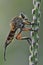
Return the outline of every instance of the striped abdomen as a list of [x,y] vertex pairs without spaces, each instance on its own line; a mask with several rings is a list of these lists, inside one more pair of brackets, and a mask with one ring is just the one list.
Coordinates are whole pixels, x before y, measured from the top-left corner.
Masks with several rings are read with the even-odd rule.
[[12,29],[9,34],[5,43],[4,55],[4,60],[6,60],[5,56],[6,52],[6,47],[10,44],[14,37],[15,33],[17,29],[16,28],[13,32]]

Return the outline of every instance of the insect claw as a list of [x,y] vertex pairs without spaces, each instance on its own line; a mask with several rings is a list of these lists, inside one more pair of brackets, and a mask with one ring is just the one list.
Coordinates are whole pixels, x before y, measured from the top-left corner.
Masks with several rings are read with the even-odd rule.
[[28,37],[24,37],[20,40],[27,40],[30,45],[31,45],[31,40],[32,42],[31,38]]
[[31,40],[32,42],[31,38],[26,40],[28,41],[28,42],[31,46]]

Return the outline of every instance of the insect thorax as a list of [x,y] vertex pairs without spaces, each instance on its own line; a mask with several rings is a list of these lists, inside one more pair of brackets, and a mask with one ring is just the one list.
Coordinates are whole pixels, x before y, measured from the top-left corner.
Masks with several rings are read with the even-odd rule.
[[14,17],[11,23],[13,22],[16,26],[16,27],[20,28],[24,27],[23,19],[19,17],[15,17],[15,19]]

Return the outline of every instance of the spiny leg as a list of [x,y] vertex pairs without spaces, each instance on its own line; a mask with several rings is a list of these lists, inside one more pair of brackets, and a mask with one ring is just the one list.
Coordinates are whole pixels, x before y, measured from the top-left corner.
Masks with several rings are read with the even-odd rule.
[[21,30],[26,31],[31,31],[31,28],[24,28]]
[[[21,33],[22,31],[29,31],[31,28],[22,28],[22,29],[20,29],[20,31],[16,37],[17,40],[22,40],[25,39],[25,37],[22,37]],[[27,37],[26,38],[27,38]]]
[[27,40],[30,45],[31,39],[30,37],[22,37],[21,33],[17,35],[16,38],[18,40]]
[[22,31],[18,33],[18,35],[16,37],[17,40],[27,40],[30,45],[31,39],[30,37],[22,37],[22,36],[21,32],[23,31],[27,31],[31,29],[28,28],[23,28]]
[[21,40],[21,34],[22,30],[20,28],[20,32],[17,34],[16,38],[17,40]]

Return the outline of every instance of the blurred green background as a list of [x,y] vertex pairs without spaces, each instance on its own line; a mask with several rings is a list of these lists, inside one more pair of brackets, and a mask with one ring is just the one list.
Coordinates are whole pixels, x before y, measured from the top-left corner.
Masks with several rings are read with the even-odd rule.
[[[4,44],[6,37],[9,32],[10,28],[9,23],[10,25],[10,20],[15,16],[19,15],[20,12],[24,12],[28,17],[31,22],[32,20],[32,16],[31,11],[33,7],[32,0],[0,0],[0,65],[28,65],[28,61],[29,51],[29,46],[27,42],[28,41],[19,41],[15,39],[14,39],[12,43],[8,46],[6,55],[7,61],[5,62],[3,57],[4,49]],[[41,5],[41,16],[40,20],[41,20],[40,24],[39,37],[40,35],[39,48],[39,61],[38,65],[43,65],[43,28],[42,30],[43,26],[43,21],[42,23],[43,19],[43,0],[42,0]],[[27,32],[26,35],[29,35],[27,33],[29,32]]]

